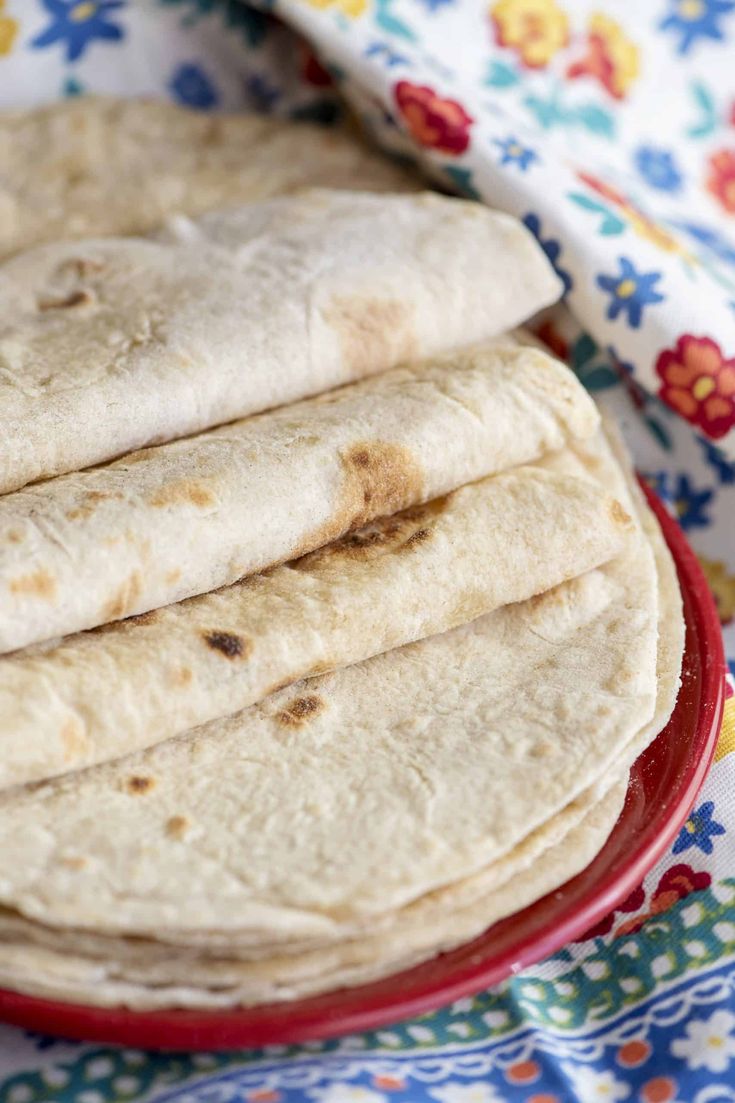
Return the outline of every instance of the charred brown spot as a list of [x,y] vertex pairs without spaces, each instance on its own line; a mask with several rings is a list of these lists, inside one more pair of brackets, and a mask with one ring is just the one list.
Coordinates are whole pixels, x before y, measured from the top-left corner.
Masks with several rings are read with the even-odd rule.
[[236,634],[224,631],[211,631],[204,634],[203,638],[208,646],[231,660],[242,658],[246,658],[252,649],[251,643]]
[[22,543],[24,539],[24,535],[22,531],[15,529],[11,529],[7,534],[6,539],[9,544],[18,544]]
[[411,534],[405,542],[404,547],[410,547],[425,542],[430,536],[430,530],[426,528],[417,529],[413,534]]
[[66,296],[57,298],[47,298],[39,300],[39,310],[44,311],[60,309],[70,309],[81,306],[90,304],[94,299],[92,292],[86,289],[80,289],[70,293]]
[[180,569],[174,569],[167,572],[164,577],[166,583],[170,585],[174,585],[181,577],[181,573],[182,573]]
[[123,618],[139,600],[142,593],[142,577],[139,571],[134,571],[125,583],[121,586],[107,603],[103,606],[102,615],[105,620],[117,620]]
[[127,779],[126,786],[127,791],[132,794],[141,794],[151,791],[155,786],[155,778],[138,775],[133,775]]
[[324,320],[336,332],[345,366],[354,378],[360,378],[391,367],[403,360],[411,359],[417,349],[413,307],[406,301],[356,296],[336,296],[323,314]]
[[53,599],[57,590],[56,579],[46,570],[42,568],[19,576],[12,580],[9,585],[10,592],[16,595],[33,597],[48,601]]
[[[126,619],[126,624],[133,626],[146,626],[156,623],[159,619],[159,610],[150,610],[150,611],[134,616],[130,617]],[[118,626],[110,626],[115,628]]]
[[165,833],[170,837],[176,839],[182,839],[190,826],[190,822],[184,815],[174,815],[168,819],[165,825]]
[[310,694],[295,699],[284,709],[277,714],[276,718],[279,723],[285,726],[296,727],[301,726],[326,708],[324,700],[316,694]]
[[627,527],[632,524],[632,519],[622,506],[617,499],[613,499],[610,506],[610,514],[614,522]]
[[217,502],[215,496],[205,483],[200,480],[182,480],[162,486],[149,500],[149,504],[157,508],[165,507],[170,505],[191,504],[201,508],[205,508]]

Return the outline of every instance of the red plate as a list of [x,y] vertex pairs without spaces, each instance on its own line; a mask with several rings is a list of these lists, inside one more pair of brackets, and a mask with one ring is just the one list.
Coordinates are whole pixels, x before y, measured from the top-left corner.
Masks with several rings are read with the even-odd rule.
[[672,721],[634,765],[624,808],[607,844],[590,866],[556,892],[493,927],[471,943],[403,973],[360,988],[347,989],[304,1000],[235,1011],[197,1012],[182,1011],[134,1012],[66,1004],[0,990],[0,1019],[48,1034],[146,1048],[212,1050],[289,1043],[371,1029],[435,1009],[461,997],[471,995],[544,958],[592,927],[632,891],[673,840],[689,813],[713,757],[722,718],[725,668],[720,627],[708,585],[682,532],[652,493],[644,488],[677,564],[687,628],[682,685]]

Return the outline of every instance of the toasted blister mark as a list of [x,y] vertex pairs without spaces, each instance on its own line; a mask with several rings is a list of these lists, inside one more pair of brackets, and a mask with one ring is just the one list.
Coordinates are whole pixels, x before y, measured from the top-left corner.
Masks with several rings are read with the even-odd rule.
[[92,291],[88,289],[77,289],[64,296],[52,297],[47,297],[39,300],[38,305],[39,310],[44,312],[46,311],[64,309],[72,309],[91,304],[95,297]]
[[103,271],[106,265],[105,261],[96,258],[86,257],[69,258],[61,264],[59,270],[59,274],[63,276],[68,275],[74,275],[80,278],[84,278]]
[[175,687],[180,688],[185,688],[193,682],[193,672],[191,668],[186,666],[174,669],[170,676],[170,684]]
[[609,509],[611,517],[615,523],[628,528],[633,528],[633,520],[621,504],[617,499],[612,499]]
[[216,503],[216,496],[203,480],[186,479],[167,484],[160,488],[147,502],[152,506],[158,508],[174,505],[189,504],[201,508],[206,508]]
[[172,585],[178,582],[181,578],[182,573],[180,569],[176,568],[169,571],[164,575],[164,579],[167,584]]
[[10,529],[6,535],[6,543],[16,545],[22,543],[25,538],[24,534],[21,530],[15,529]]
[[252,650],[252,642],[234,633],[217,630],[212,630],[203,633],[203,638],[208,647],[231,660],[248,658]]
[[276,714],[276,720],[281,724],[288,727],[299,727],[304,725],[311,719],[323,711],[326,706],[325,700],[317,694],[309,694],[295,698],[285,709]]
[[323,313],[324,320],[337,334],[344,363],[351,376],[361,378],[382,370],[390,364],[415,357],[418,346],[415,329],[413,305],[406,301],[359,296],[335,296]]
[[10,581],[9,588],[11,593],[18,596],[26,596],[48,601],[54,600],[57,590],[57,583],[55,577],[43,567],[34,571],[18,576]]
[[88,864],[88,859],[81,855],[63,855],[58,860],[59,864],[71,870],[80,871],[86,868]]
[[133,775],[128,778],[125,784],[126,790],[131,794],[143,794],[149,792],[154,788],[156,783],[154,777],[139,775]]
[[64,752],[65,761],[71,761],[78,758],[87,748],[87,741],[83,724],[77,717],[70,717],[62,724],[60,734]]
[[[160,619],[159,610],[154,609],[125,619],[126,625],[135,626],[145,626],[154,624]],[[119,625],[112,625],[110,626],[102,626],[102,628],[108,627],[114,630],[118,630]]]
[[178,814],[172,816],[166,821],[165,828],[165,834],[171,838],[181,840],[186,834],[192,823],[183,815]]
[[143,581],[140,571],[133,571],[130,576],[103,607],[102,615],[105,620],[118,620],[126,616],[137,603],[142,593]]

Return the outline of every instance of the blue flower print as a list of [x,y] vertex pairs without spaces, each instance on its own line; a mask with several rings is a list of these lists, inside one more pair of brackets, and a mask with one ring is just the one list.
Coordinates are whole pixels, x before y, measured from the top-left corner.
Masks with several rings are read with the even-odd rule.
[[43,6],[51,17],[51,21],[42,32],[31,41],[30,46],[35,49],[42,49],[59,41],[65,44],[67,62],[73,62],[80,58],[92,40],[120,41],[124,36],[124,29],[108,18],[109,13],[124,6],[127,0],[41,0]]
[[187,106],[200,109],[206,109],[214,107],[217,103],[219,98],[217,91],[210,79],[199,65],[192,63],[184,63],[177,68],[170,82],[170,88],[178,101]]
[[500,165],[515,164],[521,171],[525,172],[531,164],[538,160],[538,155],[534,150],[521,144],[515,137],[511,136],[503,140],[497,139],[493,140],[493,144],[497,146],[501,153]]
[[622,314],[626,317],[631,328],[640,328],[642,313],[645,306],[661,302],[665,298],[653,287],[661,278],[661,272],[639,272],[627,257],[618,257],[620,272],[617,276],[601,274],[597,278],[597,285],[611,296],[607,311],[607,318],[612,321]]
[[725,834],[725,828],[718,822],[713,819],[714,803],[709,800],[692,813],[682,828],[672,848],[672,853],[676,855],[696,846],[706,855],[712,854],[713,849],[712,838]]
[[707,513],[707,508],[713,496],[713,490],[697,490],[692,484],[688,475],[682,473],[677,479],[671,498],[681,526],[686,531],[696,528],[702,528],[711,525],[711,520]]
[[555,239],[542,237],[540,218],[535,213],[528,213],[523,219],[523,223],[537,239],[539,244],[547,257],[564,287],[564,297],[572,290],[573,282],[571,274],[559,265],[558,261],[561,253],[561,243]]
[[672,193],[678,192],[681,188],[683,181],[683,177],[677,166],[673,154],[669,151],[648,145],[638,147],[633,156],[634,163],[638,171],[649,186],[657,190]]
[[721,18],[735,10],[735,0],[670,0],[669,10],[658,25],[661,31],[672,31],[680,36],[677,46],[677,52],[681,55],[686,55],[692,46],[701,39],[707,39],[720,42],[725,38],[721,24]]
[[689,222],[674,222],[675,226],[685,231],[708,252],[722,262],[735,266],[735,245],[731,244],[720,232],[702,224]]
[[735,464],[729,461],[722,451],[705,438],[697,437],[697,441],[701,447],[708,466],[716,472],[719,482],[724,485],[735,485]]

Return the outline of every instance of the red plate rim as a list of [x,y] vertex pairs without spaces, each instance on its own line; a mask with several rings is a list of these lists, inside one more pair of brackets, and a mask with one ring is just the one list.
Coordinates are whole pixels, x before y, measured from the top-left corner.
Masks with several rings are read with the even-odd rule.
[[[404,972],[358,988],[345,989],[302,1000],[245,1009],[201,1012],[180,1010],[144,1012],[77,1005],[0,990],[0,1021],[67,1038],[153,1049],[202,1051],[292,1043],[369,1030],[430,1011],[478,992],[535,963],[586,932],[627,897],[664,852],[686,820],[711,764],[723,716],[725,662],[720,624],[709,586],[683,533],[652,491],[641,484],[674,558],[682,591],[687,629],[682,687],[672,721],[634,765],[623,811],[605,847],[587,869],[556,892],[494,926],[471,943]],[[687,730],[690,741],[679,738]]]

